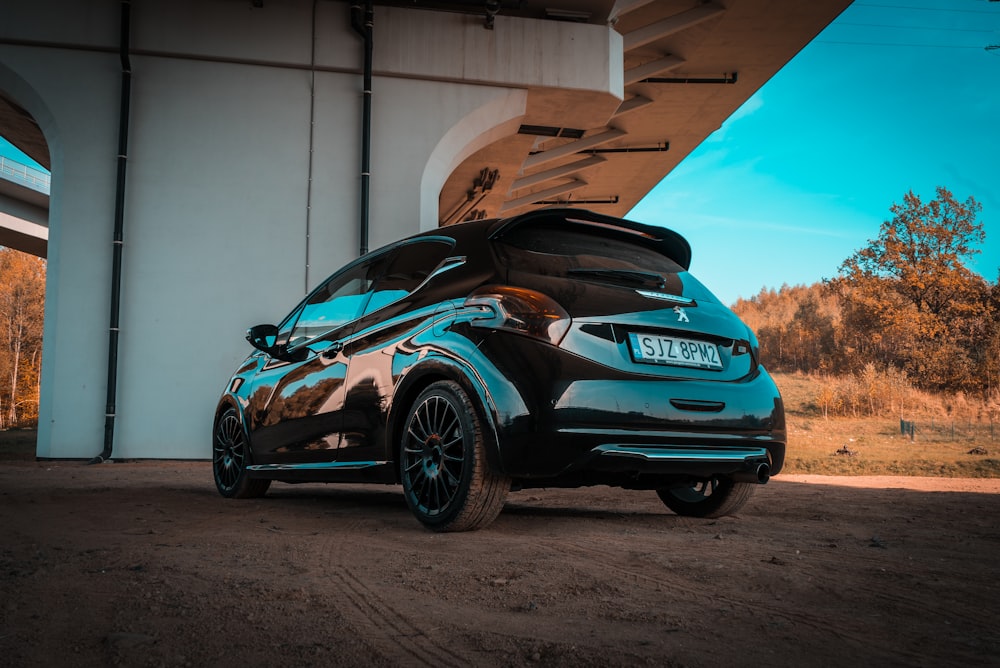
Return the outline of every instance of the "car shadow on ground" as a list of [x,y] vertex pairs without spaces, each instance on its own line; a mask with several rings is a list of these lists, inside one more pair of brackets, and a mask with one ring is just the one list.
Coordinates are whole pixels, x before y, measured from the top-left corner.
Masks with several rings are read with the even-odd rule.
[[[322,510],[334,514],[353,513],[373,520],[379,518],[398,517],[413,520],[403,497],[402,488],[398,486],[375,487],[331,485],[323,486],[311,484],[301,486],[274,484],[261,502],[267,507],[286,509],[290,512]],[[518,498],[522,493],[512,493],[502,511],[500,517],[529,518],[533,520],[551,520],[614,521],[625,518],[642,519],[657,517],[664,519],[677,518],[664,508],[661,512],[645,510],[600,507],[587,498],[586,491],[577,491],[582,505],[567,505],[563,503],[546,503],[544,493]]]

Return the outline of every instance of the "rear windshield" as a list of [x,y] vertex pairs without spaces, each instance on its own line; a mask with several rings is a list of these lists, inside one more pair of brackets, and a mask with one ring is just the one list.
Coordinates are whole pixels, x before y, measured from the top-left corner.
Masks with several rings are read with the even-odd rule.
[[571,227],[550,223],[540,222],[517,227],[504,234],[496,245],[500,258],[510,270],[545,276],[556,276],[582,280],[599,280],[615,282],[613,272],[622,271],[622,282],[633,282],[637,279],[629,273],[660,275],[665,283],[662,290],[696,299],[716,301],[713,295],[673,260],[631,239],[627,233],[617,233],[599,228]]
[[600,229],[573,228],[543,223],[518,226],[502,236],[501,244],[509,247],[508,254],[510,266],[527,270],[535,269],[540,273],[550,274],[554,272],[564,273],[567,269],[585,267],[617,268],[641,271],[655,271],[663,273],[676,273],[683,270],[677,263],[655,251]]

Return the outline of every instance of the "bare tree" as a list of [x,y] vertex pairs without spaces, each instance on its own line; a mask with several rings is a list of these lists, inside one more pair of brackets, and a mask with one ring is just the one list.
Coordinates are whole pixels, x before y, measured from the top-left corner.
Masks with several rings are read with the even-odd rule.
[[40,366],[46,266],[44,260],[8,248],[0,248],[0,355],[0,372],[0,427],[17,425],[37,418],[38,388]]

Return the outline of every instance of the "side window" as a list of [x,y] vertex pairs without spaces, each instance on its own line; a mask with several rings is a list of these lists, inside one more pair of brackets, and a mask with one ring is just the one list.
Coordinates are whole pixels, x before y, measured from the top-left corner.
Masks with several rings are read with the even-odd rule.
[[373,312],[401,299],[420,286],[430,273],[448,256],[452,249],[452,244],[440,241],[422,241],[401,247],[393,257],[386,271],[378,281],[371,298],[365,310],[365,315]]
[[386,256],[381,256],[343,273],[337,274],[313,292],[301,308],[297,320],[289,333],[288,346],[294,346],[301,342],[321,335],[355,320],[361,313],[369,296],[369,292],[385,263]]

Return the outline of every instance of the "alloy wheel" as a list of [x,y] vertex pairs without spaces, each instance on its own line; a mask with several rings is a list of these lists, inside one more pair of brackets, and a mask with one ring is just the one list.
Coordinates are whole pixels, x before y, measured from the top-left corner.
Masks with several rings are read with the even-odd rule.
[[231,490],[235,488],[239,481],[246,465],[247,443],[242,426],[234,411],[229,410],[221,417],[217,424],[214,437],[214,444],[213,467],[215,471],[216,479],[220,489]]
[[407,429],[407,433],[402,452],[404,474],[408,479],[412,502],[421,512],[430,516],[444,512],[459,493],[465,459],[466,438],[456,406],[444,396],[433,395],[428,397],[413,410]]

